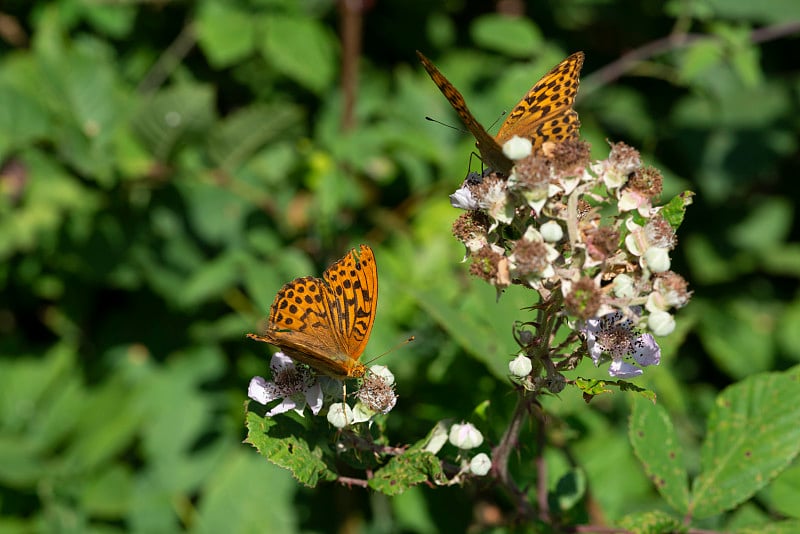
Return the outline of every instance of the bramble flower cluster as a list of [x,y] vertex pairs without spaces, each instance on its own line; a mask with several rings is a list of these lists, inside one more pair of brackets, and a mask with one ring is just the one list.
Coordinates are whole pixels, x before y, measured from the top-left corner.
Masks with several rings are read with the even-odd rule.
[[280,351],[272,356],[270,366],[272,381],[268,381],[261,376],[252,377],[248,390],[248,398],[265,405],[279,399],[280,402],[264,414],[270,417],[293,410],[302,417],[307,404],[314,415],[318,415],[325,405],[329,406],[326,416],[329,422],[338,428],[342,428],[351,424],[369,421],[376,415],[388,413],[396,403],[397,397],[394,387],[394,375],[384,366],[378,365],[372,366],[362,380],[359,388],[355,394],[357,401],[353,408],[342,401],[342,382],[323,375],[319,375],[306,365],[298,364]]
[[424,448],[427,452],[438,454],[446,443],[449,443],[458,449],[458,453],[454,460],[458,467],[458,472],[450,477],[448,484],[458,484],[467,476],[485,476],[492,469],[492,460],[488,454],[480,452],[471,457],[469,455],[483,444],[484,438],[481,432],[471,423],[453,423],[448,430],[445,426],[444,422],[440,422],[433,432]]
[[[642,164],[639,152],[623,143],[612,143],[608,159],[591,163],[588,143],[574,139],[559,143],[547,142],[533,154],[529,143],[514,137],[503,146],[504,153],[516,162],[509,176],[493,172],[470,175],[459,190],[451,196],[451,205],[467,211],[454,222],[453,233],[466,247],[466,257],[471,261],[470,272],[495,286],[499,292],[513,283],[529,287],[540,295],[538,320],[518,326],[514,332],[523,351],[508,365],[512,377],[529,389],[561,390],[565,384],[558,371],[574,368],[581,355],[589,355],[597,365],[610,360],[609,375],[625,379],[643,373],[643,367],[660,363],[660,350],[652,335],[667,336],[675,327],[672,311],[685,305],[691,296],[684,278],[670,270],[670,254],[677,242],[675,231],[692,196],[684,193],[663,206],[654,205],[663,190],[660,171]],[[565,323],[573,330],[569,338],[553,347],[554,333]],[[582,351],[567,353],[571,341],[577,341],[582,340]]]

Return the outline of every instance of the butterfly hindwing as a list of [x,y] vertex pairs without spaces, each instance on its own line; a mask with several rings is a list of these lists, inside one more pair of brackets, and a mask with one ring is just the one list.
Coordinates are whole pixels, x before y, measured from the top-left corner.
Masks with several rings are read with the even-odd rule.
[[496,138],[501,145],[514,135],[530,138],[535,148],[539,147],[546,141],[560,142],[576,136],[580,124],[577,113],[572,109],[578,90],[581,70],[584,59],[584,52],[576,52],[557,65],[536,83],[512,110],[506,120],[501,126]]

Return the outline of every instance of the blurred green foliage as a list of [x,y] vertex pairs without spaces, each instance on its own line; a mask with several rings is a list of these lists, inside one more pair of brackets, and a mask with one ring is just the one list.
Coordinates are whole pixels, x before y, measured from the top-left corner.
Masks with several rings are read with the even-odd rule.
[[[267,352],[242,336],[258,327],[280,285],[297,276],[317,273],[350,246],[366,241],[375,249],[380,275],[380,305],[368,353],[379,354],[413,333],[418,341],[385,357],[397,377],[400,401],[385,425],[396,443],[416,443],[442,418],[469,419],[496,443],[513,403],[506,377],[507,358],[516,351],[510,328],[532,295],[514,286],[496,303],[493,289],[469,277],[449,228],[457,215],[446,199],[465,175],[473,139],[424,121],[425,114],[458,125],[448,105],[415,60],[414,49],[424,50],[463,93],[474,114],[487,125],[511,106],[540,75],[572,51],[587,52],[577,110],[596,157],[607,154],[606,138],[625,141],[666,174],[665,198],[689,187],[698,193],[683,225],[674,268],[691,282],[696,298],[679,316],[679,330],[663,342],[663,365],[641,379],[671,418],[690,474],[701,471],[703,430],[715,396],[726,386],[761,371],[786,369],[800,361],[800,248],[795,217],[800,167],[800,71],[796,58],[800,5],[791,1],[730,1],[497,3],[523,10],[524,18],[498,14],[486,3],[385,0],[366,4],[356,95],[343,91],[340,65],[344,53],[336,4],[324,0],[263,0],[125,3],[72,0],[11,2],[0,5],[0,531],[61,531],[295,531],[352,528],[379,532],[461,530],[507,505],[488,488],[413,489],[395,498],[330,485],[307,491],[242,443],[247,382],[267,369]],[[632,394],[599,395],[587,409],[578,391],[570,389],[545,404],[554,421],[549,438],[562,448],[549,450],[550,487],[585,476],[590,498],[610,523],[658,501],[625,436]],[[708,528],[757,527],[774,512],[797,518],[799,468],[794,464],[752,501],[703,525]],[[613,62],[650,44],[651,52],[615,71]],[[345,101],[355,95],[354,128],[342,131]],[[531,458],[533,436],[527,435],[519,458]],[[454,507],[475,512],[457,517],[436,512]],[[605,378],[588,364],[576,376]],[[532,465],[516,466],[534,480]]]

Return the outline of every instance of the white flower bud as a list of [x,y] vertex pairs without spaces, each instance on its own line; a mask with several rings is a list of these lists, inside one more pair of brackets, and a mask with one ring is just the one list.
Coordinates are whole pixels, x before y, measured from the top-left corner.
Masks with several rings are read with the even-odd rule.
[[471,459],[470,464],[470,471],[475,475],[480,476],[484,476],[488,473],[491,468],[492,464],[491,460],[487,454],[483,453],[480,453]]
[[651,312],[648,318],[648,327],[653,334],[657,336],[665,336],[671,333],[675,328],[676,324],[673,317],[670,313],[663,311],[657,310],[652,312]]
[[634,281],[632,277],[623,273],[615,277],[613,285],[613,290],[616,297],[623,298],[630,298],[634,297],[636,292],[634,286]]
[[518,356],[509,362],[509,372],[513,375],[520,378],[527,376],[531,372],[532,368],[532,363],[530,359],[526,356],[520,353]]
[[504,155],[510,159],[515,160],[523,159],[532,153],[532,143],[530,139],[520,137],[515,135],[505,143],[504,143],[502,148]]
[[463,424],[455,424],[450,428],[449,439],[450,443],[461,449],[471,449],[480,446],[483,442],[483,435],[473,425],[469,423]]
[[668,250],[660,247],[650,247],[644,253],[643,258],[648,268],[653,272],[664,272],[670,269],[670,260]]
[[563,230],[559,224],[555,221],[551,220],[543,224],[540,228],[540,232],[544,240],[548,242],[554,243],[560,241],[563,237]]
[[354,421],[353,410],[345,403],[335,403],[330,406],[327,416],[328,422],[337,428],[343,428]]

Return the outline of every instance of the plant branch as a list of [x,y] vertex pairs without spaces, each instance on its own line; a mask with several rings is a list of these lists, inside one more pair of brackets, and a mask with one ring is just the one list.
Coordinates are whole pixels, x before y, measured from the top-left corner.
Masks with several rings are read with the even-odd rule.
[[[704,34],[676,33],[650,42],[640,47],[623,54],[620,58],[587,76],[582,83],[582,90],[578,97],[579,99],[587,94],[600,87],[611,83],[633,68],[636,64],[666,52],[683,48],[702,40],[720,40],[719,36]],[[800,32],[800,20],[755,29],[751,32],[750,41],[755,44],[773,40],[795,34]]]
[[508,463],[511,452],[518,444],[522,425],[531,410],[531,405],[534,401],[532,396],[527,395],[524,389],[518,392],[517,404],[508,426],[498,445],[492,449],[492,469],[496,480],[506,488],[512,496],[516,504],[519,516],[526,518],[533,518],[533,511],[527,498],[526,492],[520,489],[510,475],[508,467]]

